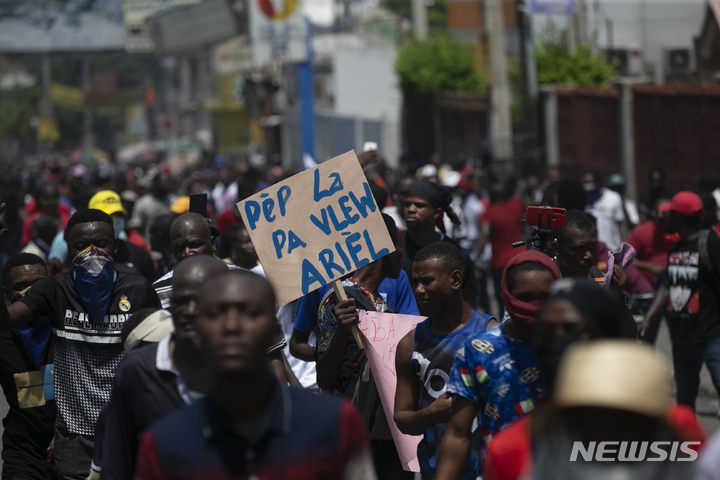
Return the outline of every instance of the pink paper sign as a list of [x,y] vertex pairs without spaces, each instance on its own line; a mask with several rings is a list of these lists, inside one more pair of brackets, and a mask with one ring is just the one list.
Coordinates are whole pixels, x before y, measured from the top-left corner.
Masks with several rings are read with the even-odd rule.
[[366,340],[366,346],[365,350],[395,444],[405,471],[420,472],[417,456],[417,447],[422,437],[402,434],[398,429],[393,419],[395,396],[397,382],[395,364],[395,360],[397,345],[403,337],[425,319],[425,317],[364,311],[359,309],[358,313],[360,319],[359,328]]

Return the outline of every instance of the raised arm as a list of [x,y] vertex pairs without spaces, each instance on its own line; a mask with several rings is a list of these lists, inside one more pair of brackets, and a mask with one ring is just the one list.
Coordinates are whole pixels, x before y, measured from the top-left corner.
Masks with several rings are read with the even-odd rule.
[[402,433],[410,435],[422,435],[432,425],[438,423],[444,423],[448,421],[452,404],[445,392],[439,396],[434,402],[424,409],[417,411],[419,396],[419,381],[411,366],[411,359],[414,343],[414,331],[410,331],[398,344],[396,356],[396,364],[397,386],[395,400],[394,419],[398,428]]

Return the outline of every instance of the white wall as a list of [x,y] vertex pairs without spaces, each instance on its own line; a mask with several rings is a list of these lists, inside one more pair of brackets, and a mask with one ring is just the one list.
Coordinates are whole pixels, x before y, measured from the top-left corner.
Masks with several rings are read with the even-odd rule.
[[384,124],[381,142],[381,153],[391,166],[397,165],[400,154],[400,114],[402,102],[398,79],[393,69],[397,51],[394,45],[374,44],[363,48],[339,48],[334,51],[333,58],[335,104],[334,113],[371,120],[381,120]]

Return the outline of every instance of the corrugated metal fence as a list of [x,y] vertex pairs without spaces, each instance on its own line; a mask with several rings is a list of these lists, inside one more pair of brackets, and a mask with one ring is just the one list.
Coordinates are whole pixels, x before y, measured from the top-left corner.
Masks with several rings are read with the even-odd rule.
[[[720,173],[720,86],[662,85],[639,84],[632,87],[633,114],[632,118],[635,166],[636,192],[641,192],[648,188],[648,172],[655,166],[663,168],[667,172],[667,185],[676,190],[697,190],[697,177],[704,171],[712,170]],[[557,88],[557,121],[560,168],[564,174],[580,178],[586,171],[597,170],[604,176],[621,171],[619,140],[620,136],[619,97],[617,89],[569,88]]]

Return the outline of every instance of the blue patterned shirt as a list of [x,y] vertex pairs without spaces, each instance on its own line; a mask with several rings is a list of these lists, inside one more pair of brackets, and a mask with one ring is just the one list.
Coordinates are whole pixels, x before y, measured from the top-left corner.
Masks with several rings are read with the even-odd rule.
[[[527,344],[505,335],[504,324],[472,338],[465,340],[462,347],[457,351],[447,392],[465,398],[477,405],[477,422],[473,426],[473,451],[471,455],[475,464],[475,477],[482,477],[482,464],[486,445],[494,435],[506,428],[515,421],[533,410],[538,399],[547,393],[546,383],[540,372],[534,355]],[[467,475],[462,478],[473,478]]]

